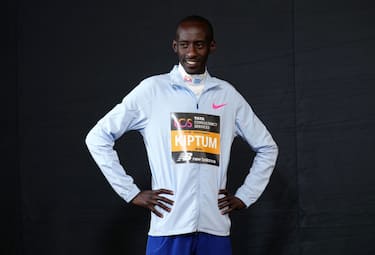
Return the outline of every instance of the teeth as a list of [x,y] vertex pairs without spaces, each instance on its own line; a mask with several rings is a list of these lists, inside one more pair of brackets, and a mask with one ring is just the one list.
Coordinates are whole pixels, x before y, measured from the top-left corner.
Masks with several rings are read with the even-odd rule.
[[186,61],[187,63],[192,65],[197,63],[198,62],[192,61]]

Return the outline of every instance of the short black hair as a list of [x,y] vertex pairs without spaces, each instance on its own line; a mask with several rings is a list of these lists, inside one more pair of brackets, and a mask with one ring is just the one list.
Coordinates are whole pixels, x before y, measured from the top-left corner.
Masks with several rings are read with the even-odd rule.
[[[177,25],[176,31],[177,33],[178,29],[182,23],[189,22],[196,22],[201,23],[205,25],[207,29],[207,38],[209,42],[210,42],[214,40],[214,32],[213,27],[210,21],[207,19],[201,16],[197,15],[190,15],[180,20]],[[177,39],[177,35],[176,33],[176,37]]]

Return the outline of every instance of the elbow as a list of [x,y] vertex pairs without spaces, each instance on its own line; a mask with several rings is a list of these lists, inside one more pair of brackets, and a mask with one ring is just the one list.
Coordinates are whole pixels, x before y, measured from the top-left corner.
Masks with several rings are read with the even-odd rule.
[[91,130],[86,136],[84,141],[88,149],[89,148],[90,148],[92,138],[91,137]]
[[90,148],[93,144],[93,142],[95,139],[94,129],[91,129],[87,134],[84,141],[85,141],[86,146],[90,149]]
[[276,156],[279,154],[279,147],[275,142],[274,147],[274,149]]
[[114,144],[115,139],[110,135],[104,132],[102,128],[98,125],[96,125],[89,131],[85,138],[85,143],[89,150],[91,150],[100,147],[112,147]]
[[272,149],[275,159],[276,160],[279,154],[279,146],[274,142],[273,146],[272,144]]
[[273,146],[273,160],[274,164],[273,162],[273,167],[275,167],[278,157],[279,153],[279,148],[277,144],[275,143]]

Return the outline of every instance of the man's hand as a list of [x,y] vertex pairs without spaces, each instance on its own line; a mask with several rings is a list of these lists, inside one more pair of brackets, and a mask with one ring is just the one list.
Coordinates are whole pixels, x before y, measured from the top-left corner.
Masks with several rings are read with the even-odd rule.
[[228,190],[224,189],[223,189],[219,191],[219,194],[224,195],[226,195],[222,198],[218,199],[218,203],[219,209],[220,209],[222,214],[227,214],[235,210],[239,210],[245,208],[246,206],[240,199],[230,194]]
[[169,213],[172,209],[165,204],[172,206],[173,204],[175,202],[163,196],[159,196],[162,194],[166,194],[173,195],[173,191],[165,189],[160,189],[158,190],[146,190],[139,193],[137,195],[131,202],[135,205],[143,207],[148,209],[152,211],[157,216],[162,218],[163,216],[155,207],[156,205]]

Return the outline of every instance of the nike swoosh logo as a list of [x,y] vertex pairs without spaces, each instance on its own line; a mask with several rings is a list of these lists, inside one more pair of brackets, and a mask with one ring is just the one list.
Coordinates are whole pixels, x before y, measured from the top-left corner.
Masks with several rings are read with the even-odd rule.
[[226,104],[227,103],[215,105],[217,104],[213,103],[212,105],[213,110],[214,109],[218,109],[224,107]]

